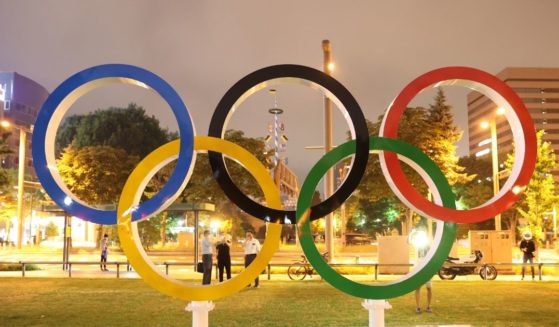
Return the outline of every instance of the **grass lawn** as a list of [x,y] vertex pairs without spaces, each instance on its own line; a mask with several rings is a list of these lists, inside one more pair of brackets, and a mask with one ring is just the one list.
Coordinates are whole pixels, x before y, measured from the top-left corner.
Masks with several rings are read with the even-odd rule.
[[[0,278],[0,285],[0,326],[191,326],[191,314],[184,311],[186,303],[161,295],[140,280],[118,279],[68,279]],[[471,324],[477,326],[557,326],[559,318],[559,282],[532,282],[440,281],[434,280],[433,284],[434,294],[433,313],[416,314],[413,293],[390,301],[394,309],[386,311],[386,325],[404,326],[440,324]],[[246,289],[234,295],[216,302],[216,308],[210,314],[210,326],[367,326],[368,313],[361,306],[361,300],[344,294],[321,281],[264,281],[260,289]],[[422,301],[426,293],[422,290]]]

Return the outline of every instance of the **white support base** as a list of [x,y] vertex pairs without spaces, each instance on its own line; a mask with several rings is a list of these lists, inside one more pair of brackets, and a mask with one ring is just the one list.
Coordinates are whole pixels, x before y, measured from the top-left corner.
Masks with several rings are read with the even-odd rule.
[[189,311],[192,312],[192,327],[208,327],[209,320],[208,315],[209,317],[209,311],[211,311],[215,308],[215,304],[211,301],[192,301],[186,306],[185,311]]
[[385,327],[384,314],[384,310],[393,308],[386,300],[375,300],[365,299],[362,303],[363,308],[367,309],[369,312],[369,327]]

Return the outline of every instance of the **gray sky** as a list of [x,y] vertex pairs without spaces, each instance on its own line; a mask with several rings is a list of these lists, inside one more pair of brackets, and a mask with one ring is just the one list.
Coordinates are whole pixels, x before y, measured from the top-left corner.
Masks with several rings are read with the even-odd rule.
[[[555,40],[559,27],[559,1],[550,0],[530,1],[401,1],[196,1],[16,1],[0,0],[0,70],[16,71],[39,82],[50,91],[72,74],[90,66],[107,63],[125,63],[141,66],[163,77],[177,90],[189,108],[199,135],[206,135],[210,118],[215,106],[229,87],[246,74],[266,66],[285,63],[301,64],[321,69],[322,62],[321,40],[331,39],[336,67],[334,74],[352,93],[360,104],[367,118],[375,121],[405,85],[420,74],[439,67],[452,65],[469,66],[495,73],[508,66],[559,67],[559,43]],[[310,167],[320,156],[319,151],[303,150],[304,145],[322,144],[322,99],[316,91],[298,87],[282,87],[279,93],[279,105],[286,111],[283,116],[290,141],[288,151],[289,162],[302,180]],[[120,86],[111,86],[91,92],[77,103],[70,113],[82,112],[110,105],[124,105],[132,101],[144,106],[166,126],[175,129],[170,111],[157,96],[143,90]],[[250,136],[264,136],[271,117],[266,111],[274,101],[265,91],[246,102],[233,118],[230,127],[245,129]],[[466,130],[465,90],[447,90],[459,125]],[[335,119],[336,139],[341,142],[347,126],[338,114]],[[431,94],[417,99],[416,104],[428,105]],[[459,155],[466,154],[467,143],[460,142]]]

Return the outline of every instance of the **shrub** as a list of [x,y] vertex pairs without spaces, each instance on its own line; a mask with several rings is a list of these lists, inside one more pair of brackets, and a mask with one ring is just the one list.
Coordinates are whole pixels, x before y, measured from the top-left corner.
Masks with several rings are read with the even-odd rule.
[[[21,271],[22,269],[22,265],[20,264],[0,264],[0,271]],[[25,267],[26,271],[32,271],[41,270],[37,265],[31,264],[26,264]]]

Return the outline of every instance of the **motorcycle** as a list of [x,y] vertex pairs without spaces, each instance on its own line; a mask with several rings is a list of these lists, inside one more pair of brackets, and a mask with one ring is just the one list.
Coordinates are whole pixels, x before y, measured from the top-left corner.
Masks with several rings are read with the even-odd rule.
[[[497,277],[497,269],[493,266],[489,265],[479,266],[478,264],[484,256],[480,250],[475,250],[474,253],[466,258],[460,258],[448,257],[438,273],[439,277],[444,280],[453,280],[458,275],[467,275],[479,273],[480,277],[485,280],[495,280]],[[458,264],[461,266],[453,266]]]

